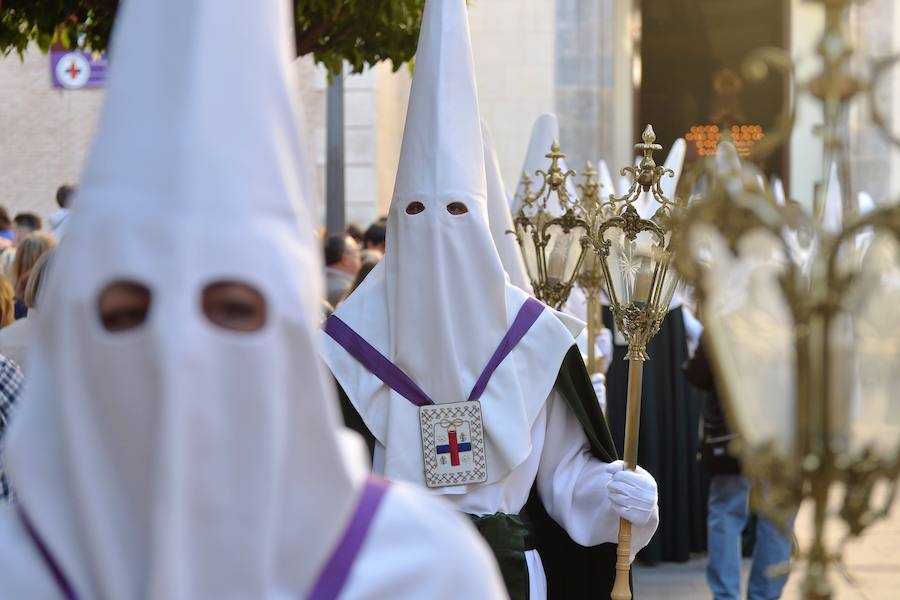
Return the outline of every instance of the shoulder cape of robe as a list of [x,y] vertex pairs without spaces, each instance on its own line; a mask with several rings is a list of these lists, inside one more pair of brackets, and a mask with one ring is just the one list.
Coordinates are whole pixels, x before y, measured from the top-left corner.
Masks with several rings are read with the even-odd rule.
[[[537,549],[541,557],[548,583],[548,598],[552,600],[582,600],[586,598],[609,598],[615,578],[616,544],[604,544],[592,547],[583,547],[572,540],[565,531],[546,512],[534,486],[524,510],[533,525]],[[577,347],[573,346],[564,357],[554,388],[571,408],[582,425],[594,457],[608,463],[617,460],[616,450],[606,421],[597,401],[589,375]],[[346,425],[364,437],[372,454],[376,441],[340,386],[336,383]]]

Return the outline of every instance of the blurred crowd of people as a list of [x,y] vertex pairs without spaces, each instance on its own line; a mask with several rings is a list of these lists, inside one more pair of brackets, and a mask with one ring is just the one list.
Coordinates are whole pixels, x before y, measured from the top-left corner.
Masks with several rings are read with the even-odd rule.
[[[48,217],[48,231],[44,229],[44,221],[39,215],[29,212],[19,212],[11,219],[5,206],[0,206],[0,440],[25,380],[27,350],[34,333],[34,316],[38,308],[42,282],[59,240],[63,236],[69,213],[69,207],[77,188],[72,185],[59,186],[56,196],[58,209]],[[0,463],[0,500],[7,498],[10,492]]]
[[385,246],[387,218],[382,216],[375,221],[364,231],[355,224],[349,224],[344,232],[333,233],[326,236],[323,243],[323,252],[325,268],[325,299],[327,303],[326,312],[330,313],[338,304],[355,290],[383,257]]

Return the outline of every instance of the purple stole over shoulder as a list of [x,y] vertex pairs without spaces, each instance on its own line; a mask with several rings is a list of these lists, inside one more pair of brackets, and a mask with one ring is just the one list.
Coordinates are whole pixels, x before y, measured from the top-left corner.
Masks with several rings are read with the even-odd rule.
[[[308,596],[308,600],[336,600],[343,589],[366,538],[378,509],[389,487],[388,482],[371,477],[364,485],[360,499],[352,517],[336,548],[325,565]],[[36,547],[63,597],[67,600],[80,600],[71,582],[67,577],[59,564],[52,555],[23,509],[19,505],[18,514],[28,535]]]
[[369,531],[377,510],[389,487],[388,481],[371,477],[366,483],[355,512],[334,552],[321,572],[317,581],[308,597],[308,600],[333,600],[337,598],[344,587]]
[[[332,315],[325,322],[324,331],[349,354],[387,386],[416,406],[432,405],[436,403],[405,373],[337,316]],[[510,328],[503,338],[478,379],[469,396],[468,401],[478,400],[484,392],[494,372],[532,327],[544,310],[544,305],[533,298],[528,298],[523,304]]]

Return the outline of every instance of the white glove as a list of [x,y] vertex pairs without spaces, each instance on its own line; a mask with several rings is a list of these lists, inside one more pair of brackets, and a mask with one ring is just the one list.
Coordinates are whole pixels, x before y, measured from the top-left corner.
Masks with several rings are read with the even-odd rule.
[[600,407],[604,414],[606,413],[606,406],[607,402],[606,395],[605,376],[601,373],[596,373],[591,376],[591,381]]
[[608,371],[609,367],[613,361],[613,335],[611,330],[604,328],[598,333],[595,345],[598,353],[604,357],[604,371]]
[[613,508],[620,517],[638,526],[646,525],[656,513],[658,499],[657,484],[654,478],[645,470],[638,466],[635,471],[629,471],[623,470],[624,463],[620,460],[607,465],[607,470],[612,476],[610,481],[607,485],[608,496]]

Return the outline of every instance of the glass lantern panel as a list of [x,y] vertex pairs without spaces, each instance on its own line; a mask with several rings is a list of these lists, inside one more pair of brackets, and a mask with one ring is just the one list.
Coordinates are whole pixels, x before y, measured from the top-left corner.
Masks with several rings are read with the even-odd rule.
[[794,328],[793,316],[780,288],[779,278],[786,268],[778,240],[769,233],[753,232],[743,237],[738,245],[736,256],[712,227],[702,229],[693,241],[695,257],[704,267],[704,286],[707,296],[701,312],[709,353],[717,367],[717,381],[732,427],[752,448],[770,443],[781,456],[790,455],[794,447],[796,394]]
[[657,308],[668,308],[671,304],[676,290],[680,282],[680,277],[671,262],[671,255],[666,251],[660,250],[658,261],[660,264],[659,277],[661,278],[657,285],[660,292],[659,296],[660,300]]
[[863,258],[861,268],[844,298],[844,306],[847,312],[843,327],[834,327],[831,341],[832,365],[840,365],[849,372],[849,384],[837,388],[832,403],[836,426],[847,424],[850,451],[855,454],[868,447],[873,448],[882,456],[893,456],[900,447],[900,333],[900,247],[891,236],[879,234],[867,240],[867,249]]
[[546,230],[549,240],[546,248],[547,274],[548,284],[553,285],[571,282],[574,277],[580,256],[583,250],[581,239],[585,234],[584,229],[578,228],[566,232],[561,226],[552,223]]
[[599,293],[604,285],[604,276],[602,270],[602,265],[599,254],[594,251],[593,247],[589,246],[585,252],[578,278],[579,284],[588,292],[592,291]]
[[654,273],[659,256],[657,238],[651,231],[642,231],[632,240],[619,228],[609,228],[604,233],[604,239],[610,243],[609,255],[606,259],[613,291],[620,304],[624,305],[633,304],[641,308],[649,300]]
[[626,286],[626,270],[621,269],[620,265],[624,260],[628,264],[627,258],[633,253],[633,243],[626,239],[624,232],[617,228],[609,228],[603,232],[603,239],[610,244],[607,256],[603,257],[609,272],[608,293],[612,304],[613,299],[621,304],[627,302],[623,296]]

